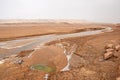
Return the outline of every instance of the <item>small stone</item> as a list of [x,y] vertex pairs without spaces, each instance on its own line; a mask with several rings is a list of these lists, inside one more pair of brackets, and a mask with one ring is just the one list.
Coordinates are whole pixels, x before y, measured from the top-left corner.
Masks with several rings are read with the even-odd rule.
[[115,50],[118,51],[120,50],[120,45],[116,45],[118,46],[115,46]]
[[108,44],[106,47],[106,49],[113,48],[113,44]]
[[13,63],[20,64],[24,63],[23,62],[23,60],[17,60]]
[[113,55],[115,56],[113,57],[119,57],[119,53],[117,52],[116,51]]
[[2,64],[6,61],[4,60],[2,60],[1,59],[0,64]]
[[120,80],[120,77],[117,77],[116,80]]
[[108,52],[104,54],[104,58],[105,60],[111,58],[113,56],[113,52]]
[[113,52],[115,50],[113,49],[106,49],[106,52]]

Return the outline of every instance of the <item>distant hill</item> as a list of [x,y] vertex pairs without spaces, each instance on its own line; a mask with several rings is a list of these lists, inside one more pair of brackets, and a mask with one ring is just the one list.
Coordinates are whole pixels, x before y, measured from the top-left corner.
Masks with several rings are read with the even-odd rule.
[[2,20],[1,18],[0,23],[91,23],[89,21],[83,20],[79,20],[65,19],[4,19]]

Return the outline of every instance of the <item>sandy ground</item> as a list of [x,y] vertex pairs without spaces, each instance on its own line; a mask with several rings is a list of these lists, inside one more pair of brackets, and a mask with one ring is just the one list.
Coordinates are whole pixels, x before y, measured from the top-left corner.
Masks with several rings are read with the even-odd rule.
[[[2,64],[0,64],[0,80],[45,80],[44,75],[45,77],[46,72],[37,70],[31,70],[30,68],[30,64],[32,64],[36,63],[40,61],[44,63],[45,62],[46,63],[50,61],[50,65],[53,67],[56,67],[58,71],[50,73],[49,72],[49,76],[48,80],[120,80],[120,49],[118,45],[120,45],[120,26],[119,24],[117,25],[111,25],[114,30],[115,31],[111,32],[100,34],[90,36],[71,38],[63,39],[59,41],[54,41],[47,44],[46,45],[48,46],[39,50],[39,48],[32,57],[28,59],[29,58],[23,57],[29,53],[34,52],[34,50],[28,51],[24,51],[20,53],[19,53],[17,57],[12,56],[8,59],[6,59],[6,63]],[[83,31],[89,28],[102,28],[107,26],[108,25],[98,24],[64,24],[66,23],[58,24],[53,24],[49,23],[51,24],[1,24],[0,30],[0,34],[3,34],[0,36],[1,40],[0,38],[1,41],[14,39],[20,37],[30,36],[35,35],[39,35],[53,33],[69,33],[77,31]],[[60,44],[58,43],[64,44],[68,50],[71,45],[75,44],[77,45],[77,49],[74,53],[71,60],[70,61],[70,70],[68,71],[61,72],[60,69],[67,64],[67,62],[65,56],[63,56],[63,49],[59,47],[56,46],[56,44]],[[23,60],[24,61],[22,64],[18,64],[15,62],[18,58]],[[70,44],[69,47],[66,43]],[[46,59],[45,60],[45,61],[42,60]],[[23,26],[21,27],[18,26]]]
[[30,55],[28,59],[27,58],[25,62],[28,62],[25,64],[32,65],[39,64],[39,63],[43,64],[47,64],[53,67],[54,68],[56,68],[56,71],[60,71],[66,64],[67,62],[65,54],[64,56],[64,52],[63,48],[58,47],[60,46],[56,46],[50,45],[52,46],[46,46],[41,49],[36,50],[34,53],[35,54]]

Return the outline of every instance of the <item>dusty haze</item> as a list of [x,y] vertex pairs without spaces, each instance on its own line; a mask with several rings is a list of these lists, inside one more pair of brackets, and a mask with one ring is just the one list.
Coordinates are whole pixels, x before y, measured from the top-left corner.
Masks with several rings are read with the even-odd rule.
[[120,4],[119,6],[120,0],[0,0],[0,19],[75,19],[86,20],[100,22],[120,22]]

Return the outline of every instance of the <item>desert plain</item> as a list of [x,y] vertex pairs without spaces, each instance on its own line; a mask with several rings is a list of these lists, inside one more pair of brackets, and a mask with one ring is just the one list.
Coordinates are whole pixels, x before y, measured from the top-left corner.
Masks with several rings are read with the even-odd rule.
[[4,22],[0,23],[0,80],[120,80],[120,24],[118,23],[107,23],[77,22],[78,23],[72,22],[72,23],[68,21],[56,22],[50,22],[46,21],[48,22],[12,22],[14,23]]

